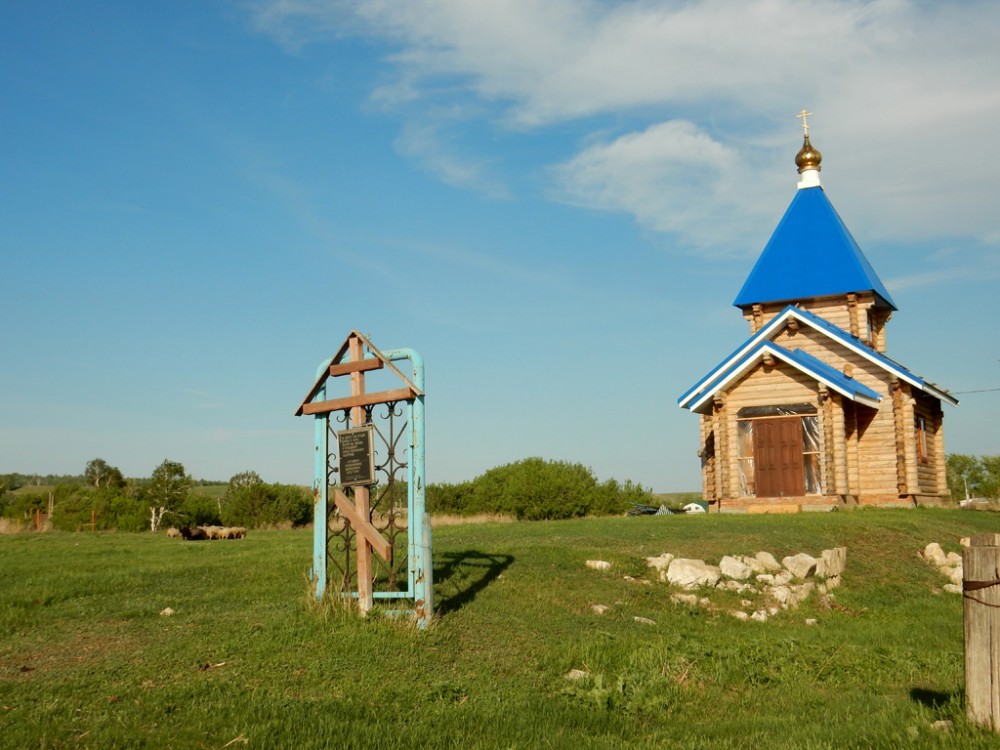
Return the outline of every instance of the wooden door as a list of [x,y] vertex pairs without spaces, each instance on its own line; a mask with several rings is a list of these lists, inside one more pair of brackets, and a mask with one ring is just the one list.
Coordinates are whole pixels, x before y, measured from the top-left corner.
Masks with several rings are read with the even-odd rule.
[[805,494],[803,459],[803,438],[801,418],[797,417],[756,420],[754,424],[754,456],[756,491],[757,497],[772,497],[801,496]]

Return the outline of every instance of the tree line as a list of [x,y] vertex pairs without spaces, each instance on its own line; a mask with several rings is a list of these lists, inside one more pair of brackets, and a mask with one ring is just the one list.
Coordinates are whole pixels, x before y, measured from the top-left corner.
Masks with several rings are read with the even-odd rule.
[[[125,531],[157,530],[166,526],[226,525],[252,528],[281,525],[302,525],[312,521],[312,503],[310,491],[300,486],[265,483],[255,472],[247,471],[231,477],[223,492],[208,494],[195,488],[221,484],[192,478],[180,462],[166,459],[154,469],[150,478],[125,478],[120,470],[98,457],[87,463],[82,476],[44,476],[16,474],[0,475],[0,517],[29,522],[43,513],[54,528],[71,531],[87,527]],[[50,490],[41,487],[44,481],[53,479]]]
[[[71,531],[90,527],[128,531],[157,530],[169,526],[221,525],[257,528],[264,526],[303,525],[313,522],[311,490],[302,486],[265,483],[255,472],[245,471],[230,478],[223,491],[218,490],[222,483],[193,480],[181,463],[166,458],[146,479],[125,478],[119,469],[98,457],[88,462],[81,476],[42,477],[17,474],[0,475],[0,516],[28,522],[43,513],[54,528]],[[590,469],[582,464],[533,457],[491,469],[470,482],[429,484],[425,492],[428,513],[457,515],[498,514],[525,520],[553,519],[625,513],[633,503],[648,504],[654,502],[650,490],[632,482],[612,479],[600,483]],[[395,505],[405,504],[405,482],[394,487]],[[214,485],[211,492],[195,490],[200,485]]]
[[[185,526],[218,524],[251,528],[288,525],[297,526],[312,523],[312,497],[308,487],[264,482],[256,472],[246,471],[235,475],[226,483],[192,479],[181,463],[166,458],[147,478],[125,478],[120,470],[98,457],[88,462],[81,476],[0,474],[0,517],[28,521],[44,513],[55,528],[71,531],[87,527],[128,531],[158,530],[166,525]],[[457,515],[500,514],[523,520],[555,519],[625,513],[633,504],[658,505],[650,490],[630,480],[599,482],[590,469],[582,464],[533,457],[492,468],[471,481],[456,483],[432,483],[425,488],[428,513]],[[953,500],[975,498],[1000,501],[1000,456],[947,455],[947,481]],[[405,482],[395,488],[400,498],[406,498]],[[195,489],[211,484],[212,493]]]

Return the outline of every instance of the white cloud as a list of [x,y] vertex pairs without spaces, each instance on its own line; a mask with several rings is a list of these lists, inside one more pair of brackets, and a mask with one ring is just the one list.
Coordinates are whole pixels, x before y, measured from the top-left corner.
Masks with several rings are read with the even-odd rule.
[[589,208],[633,213],[639,221],[660,231],[681,233],[694,245],[713,245],[723,241],[713,230],[724,222],[724,214],[734,210],[732,171],[741,172],[738,155],[733,149],[712,139],[708,134],[689,121],[675,120],[654,125],[639,133],[630,133],[610,141],[591,144],[567,162],[552,169],[559,199]]
[[[937,4],[906,0],[727,0],[601,2],[597,0],[501,1],[436,0],[324,2],[320,0],[278,0],[257,4],[256,25],[285,44],[306,43],[330,34],[362,34],[384,45],[388,77],[371,98],[407,119],[399,149],[449,184],[499,192],[487,166],[502,154],[471,155],[467,138],[460,158],[441,128],[443,104],[457,105],[464,115],[447,120],[448,129],[485,124],[531,139],[558,135],[562,122],[580,123],[570,131],[580,152],[548,171],[558,179],[554,194],[583,206],[629,212],[651,229],[673,232],[687,245],[727,244],[730,231],[759,234],[765,187],[771,211],[784,179],[789,200],[795,180],[791,159],[798,144],[794,114],[803,105],[818,113],[813,121],[814,142],[825,154],[823,178],[856,234],[869,240],[947,236],[984,238],[995,230],[990,186],[1000,168],[1000,154],[991,146],[993,124],[1000,116],[1000,55],[994,37],[1000,22],[1000,3]],[[595,134],[611,128],[620,135],[594,143]],[[726,155],[725,167],[713,155]]]
[[449,143],[447,134],[442,132],[444,126],[441,120],[427,118],[408,122],[404,125],[401,133],[394,144],[398,152],[412,159],[447,184],[455,187],[471,189],[495,198],[509,198],[509,190],[490,174],[488,160],[484,158],[474,159],[459,155],[453,145]]

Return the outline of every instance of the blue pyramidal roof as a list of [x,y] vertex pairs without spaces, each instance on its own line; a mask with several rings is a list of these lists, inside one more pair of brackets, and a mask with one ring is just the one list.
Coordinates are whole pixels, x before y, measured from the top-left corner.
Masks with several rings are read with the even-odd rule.
[[787,302],[809,298],[872,291],[885,304],[895,310],[896,306],[882,283],[828,199],[820,186],[799,189],[736,298],[734,306],[746,307],[756,303]]

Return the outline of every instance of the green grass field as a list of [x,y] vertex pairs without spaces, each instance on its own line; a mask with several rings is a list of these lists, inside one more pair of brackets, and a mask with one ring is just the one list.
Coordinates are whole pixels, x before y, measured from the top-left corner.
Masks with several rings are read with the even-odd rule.
[[[435,529],[436,622],[426,632],[376,613],[363,621],[336,604],[317,606],[308,598],[309,530],[253,532],[243,541],[183,542],[157,534],[23,534],[0,537],[0,748],[796,748],[993,748],[1000,738],[965,723],[961,597],[939,592],[944,580],[916,556],[929,541],[957,551],[959,537],[1000,527],[1000,515],[949,510],[914,510],[768,516],[676,516],[448,526]],[[625,578],[653,579],[642,559],[667,551],[716,563],[723,554],[819,552],[838,545],[848,547],[847,569],[832,608],[815,598],[764,623],[739,621],[723,612],[733,600],[712,592],[718,611],[672,604],[670,587]],[[589,570],[584,561],[599,558],[614,564],[608,572]],[[565,677],[574,668],[586,674],[576,681]],[[594,603],[610,607],[604,615],[593,613]],[[940,720],[952,721],[949,730],[931,727]]]

